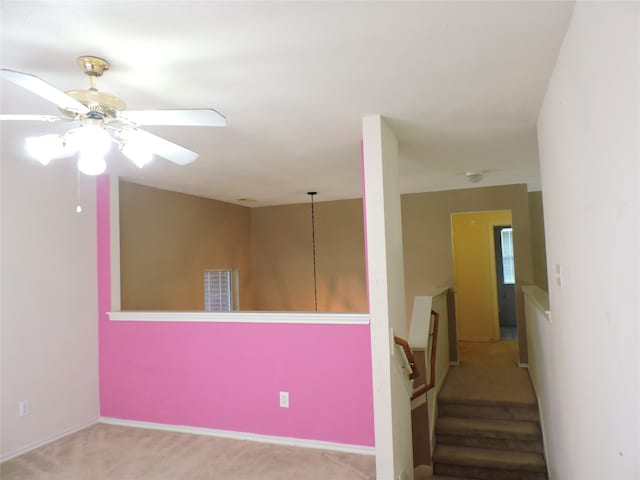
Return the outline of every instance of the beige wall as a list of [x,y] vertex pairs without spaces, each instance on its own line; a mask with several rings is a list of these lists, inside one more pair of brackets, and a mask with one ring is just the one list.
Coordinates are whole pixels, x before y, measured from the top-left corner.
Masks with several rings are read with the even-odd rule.
[[[310,203],[283,206],[256,208],[252,209],[252,272],[255,286],[254,297],[254,307],[258,310],[281,310],[310,311],[314,309],[312,238]],[[368,312],[368,307],[366,290],[362,199],[328,202],[315,203],[316,228],[316,248],[318,288],[318,310],[336,312]]]
[[122,310],[204,310],[203,275],[204,270],[229,268],[239,270],[240,309],[252,309],[250,278],[251,268],[251,209],[218,201],[139,185],[120,181],[121,276]]
[[526,185],[510,185],[511,186],[477,188],[403,195],[403,211],[406,293],[408,302],[416,295],[424,295],[436,288],[453,282],[453,264],[451,234],[451,213],[497,210],[511,210],[514,233],[515,261],[517,283],[532,283],[532,274],[530,252],[531,247],[528,204]]
[[[202,270],[209,268],[237,268],[240,273],[241,310],[314,311],[310,203],[250,209],[212,200],[121,182],[121,251],[123,309],[171,309],[202,310]],[[533,283],[528,195],[525,185],[502,186],[402,195],[403,240],[406,298],[409,317],[414,296],[429,294],[439,287],[453,283],[451,213],[492,210],[511,210],[513,218],[516,273],[518,285]],[[368,312],[364,244],[362,199],[316,203],[316,243],[319,311],[340,312]],[[517,287],[516,294],[518,320],[523,318],[523,301]]]
[[[407,305],[412,306],[414,295],[427,295],[437,288],[453,282],[453,269],[451,239],[451,213],[460,212],[510,209],[513,217],[517,283],[532,283],[531,250],[528,197],[525,184],[500,187],[492,187],[402,195],[402,204],[405,282]],[[313,310],[313,286],[310,208],[308,204],[293,205],[252,209],[253,279],[257,287],[255,293],[255,308],[269,310]],[[317,242],[319,311],[367,311],[362,210],[362,201],[357,199],[341,201],[316,203],[316,238]]]
[[520,285],[532,283],[531,242],[528,199],[526,184],[478,188],[402,195],[402,209],[404,232],[405,282],[407,301],[411,301],[415,295],[424,295],[439,286],[453,283],[453,267],[451,233],[451,213],[466,212],[494,210],[511,210],[514,237],[516,279],[516,312],[520,334],[520,360],[526,361],[526,338],[524,334],[524,301]]
[[531,250],[534,284],[548,292],[546,253],[542,195],[542,192],[529,192],[528,197],[530,213],[531,227]]

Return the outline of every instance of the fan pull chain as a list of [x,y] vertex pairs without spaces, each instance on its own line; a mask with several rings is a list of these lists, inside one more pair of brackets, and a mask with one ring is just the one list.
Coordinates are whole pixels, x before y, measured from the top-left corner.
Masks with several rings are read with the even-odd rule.
[[315,311],[318,312],[317,299],[317,279],[316,256],[315,233],[315,218],[314,201],[314,197],[318,192],[308,192],[308,194],[311,198],[311,212],[312,234],[312,241],[313,263],[314,289],[314,303]]
[[76,195],[77,193],[76,209],[76,213],[80,214],[82,211],[82,207],[80,203],[80,172],[77,168],[76,171],[76,184],[77,188]]

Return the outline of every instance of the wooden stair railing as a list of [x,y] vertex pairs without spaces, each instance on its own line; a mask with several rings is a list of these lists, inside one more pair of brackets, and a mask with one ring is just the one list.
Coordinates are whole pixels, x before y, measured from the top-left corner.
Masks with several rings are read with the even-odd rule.
[[419,373],[415,360],[413,353],[410,346],[406,340],[398,336],[394,336],[394,342],[402,348],[407,359],[408,364],[411,371],[409,375],[409,379],[412,380],[418,377]]
[[413,400],[424,394],[425,394],[435,386],[436,362],[436,355],[438,331],[439,317],[439,313],[433,310],[432,309],[431,314],[434,318],[433,329],[430,335],[431,337],[430,368],[430,376],[429,383],[421,386],[421,387],[414,391],[411,400]]
[[[439,316],[438,312],[431,310],[431,314],[434,318],[433,329],[430,335],[431,339],[430,366],[430,376],[429,383],[423,385],[414,391],[411,397],[411,401],[426,393],[433,388],[435,384],[436,362],[436,354],[438,330]],[[402,348],[406,356],[411,373],[409,375],[409,379],[412,380],[418,377],[419,373],[411,347],[406,340],[394,335],[394,342]]]

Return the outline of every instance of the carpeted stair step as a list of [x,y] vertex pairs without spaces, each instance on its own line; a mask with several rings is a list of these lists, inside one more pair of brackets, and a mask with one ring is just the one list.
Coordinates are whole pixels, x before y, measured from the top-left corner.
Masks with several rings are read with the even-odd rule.
[[472,418],[450,417],[442,416],[437,419],[436,430],[437,445],[454,445],[484,448],[491,448],[540,453],[543,453],[542,436],[538,422],[503,420]]
[[439,475],[436,475],[428,477],[428,480],[474,480],[472,479],[467,479],[459,477],[445,476]]
[[445,445],[437,445],[434,456],[434,475],[444,475],[484,480],[547,480],[545,460],[542,455],[535,453]]
[[476,418],[504,420],[512,420],[536,422],[539,421],[539,417],[537,405],[520,404],[500,402],[483,402],[460,400],[448,400],[439,399],[438,405],[439,415],[451,417]]

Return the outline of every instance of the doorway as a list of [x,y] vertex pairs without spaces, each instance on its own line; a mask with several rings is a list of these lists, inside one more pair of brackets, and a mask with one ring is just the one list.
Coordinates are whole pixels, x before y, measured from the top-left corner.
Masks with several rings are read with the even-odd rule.
[[[459,341],[495,341],[500,339],[500,332],[497,265],[496,258],[502,260],[502,253],[498,256],[494,239],[494,227],[506,227],[512,224],[511,210],[457,213],[451,215],[455,290],[456,318]],[[503,271],[502,277],[504,282],[504,265],[502,265]]]
[[499,330],[501,339],[512,340],[517,338],[517,328],[515,308],[515,273],[513,239],[513,231],[511,225],[493,226],[493,236],[495,257],[496,279],[496,285],[498,304]]

